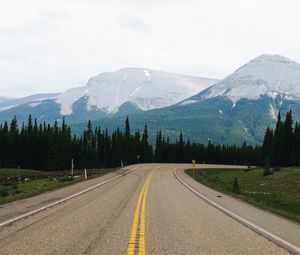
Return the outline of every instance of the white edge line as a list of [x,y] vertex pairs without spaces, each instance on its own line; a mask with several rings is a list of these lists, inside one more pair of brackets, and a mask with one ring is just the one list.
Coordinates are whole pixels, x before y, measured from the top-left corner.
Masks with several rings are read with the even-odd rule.
[[137,166],[119,175],[115,176],[112,178],[95,185],[88,188],[79,192],[69,196],[61,199],[57,201],[47,205],[34,210],[21,215],[16,217],[0,223],[0,227],[3,227],[10,224],[27,217],[31,215],[35,214],[42,211],[59,204],[76,197],[88,192],[114,180],[123,176],[141,166]]
[[179,181],[187,188],[191,191],[196,195],[212,206],[219,210],[228,216],[232,218],[257,233],[271,241],[281,247],[285,249],[293,254],[300,254],[300,248],[299,248],[288,242],[269,232],[243,218],[232,212],[219,205],[207,197],[201,194],[194,189],[182,180],[177,174],[176,169],[173,169],[173,173],[177,179]]

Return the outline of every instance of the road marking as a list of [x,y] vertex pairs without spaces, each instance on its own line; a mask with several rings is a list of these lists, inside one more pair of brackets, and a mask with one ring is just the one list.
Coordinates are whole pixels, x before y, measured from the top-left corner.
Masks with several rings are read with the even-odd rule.
[[146,200],[148,188],[152,177],[154,173],[158,168],[155,168],[149,175],[146,180],[142,188],[137,204],[135,211],[130,239],[128,246],[127,255],[134,255],[136,254],[141,255],[145,255],[146,253],[145,236],[145,214]]
[[49,204],[40,208],[33,210],[21,215],[16,217],[0,223],[0,227],[3,227],[10,224],[27,217],[42,211],[59,204],[76,197],[95,189],[103,185],[112,181],[125,175],[142,166],[137,166],[127,171],[108,180],[102,182],[91,187],[74,194],[59,200],[55,202]]
[[258,234],[264,237],[293,254],[300,254],[300,248],[295,246],[292,244],[271,233],[264,229],[230,211],[218,204],[202,194],[201,194],[194,189],[185,182],[178,175],[175,168],[174,170],[173,168],[173,173],[176,178],[180,182],[187,188],[196,195],[212,206],[219,210],[228,216],[232,218],[245,226],[249,228]]

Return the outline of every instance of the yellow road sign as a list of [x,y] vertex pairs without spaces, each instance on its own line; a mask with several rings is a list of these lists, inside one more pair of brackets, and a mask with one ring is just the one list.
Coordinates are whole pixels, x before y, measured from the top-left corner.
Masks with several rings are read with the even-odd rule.
[[192,161],[192,166],[195,167],[196,161],[194,158]]

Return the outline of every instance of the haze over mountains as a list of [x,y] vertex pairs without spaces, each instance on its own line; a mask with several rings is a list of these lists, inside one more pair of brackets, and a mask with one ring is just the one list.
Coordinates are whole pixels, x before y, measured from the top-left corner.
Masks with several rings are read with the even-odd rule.
[[84,128],[86,119],[92,119],[97,126],[113,128],[119,125],[123,126],[124,116],[129,114],[133,129],[140,128],[147,122],[153,136],[158,128],[165,134],[173,138],[177,137],[179,132],[183,131],[185,137],[194,140],[205,142],[209,139],[217,143],[241,143],[245,141],[251,143],[257,143],[261,142],[264,130],[269,125],[274,125],[278,111],[284,113],[290,109],[294,110],[294,116],[298,118],[300,111],[300,64],[279,55],[261,55],[240,68],[220,82],[214,79],[194,77],[138,68],[126,68],[92,77],[85,86],[68,90],[61,94],[39,95],[14,106],[12,100],[0,99],[0,121],[10,120],[15,114],[20,121],[26,121],[30,112],[39,121],[51,121],[65,117],[78,132]]

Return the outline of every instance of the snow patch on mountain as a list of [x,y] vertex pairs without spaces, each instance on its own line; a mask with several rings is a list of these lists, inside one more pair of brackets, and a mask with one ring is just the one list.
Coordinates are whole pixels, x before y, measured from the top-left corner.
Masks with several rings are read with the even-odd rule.
[[42,104],[44,102],[31,102],[33,103],[29,103],[28,106],[31,107],[36,107]]
[[278,111],[272,104],[268,105],[270,106],[269,114],[272,119],[277,120],[278,112]]
[[150,72],[148,70],[144,70],[145,76],[147,77],[147,81],[149,81],[151,78]]
[[240,68],[217,84],[208,89],[202,94],[202,98],[205,99],[221,96],[225,96],[231,99],[234,104],[242,98],[253,100],[259,99],[262,96],[266,95],[275,99],[277,96],[281,96],[287,100],[300,100],[300,64],[296,62],[279,55],[261,55]]
[[14,108],[18,106],[17,104],[12,104],[14,105],[4,106],[0,108],[0,112],[3,111],[8,110]]
[[180,103],[180,105],[185,106],[185,105],[194,104],[200,101],[196,100],[185,100],[187,101],[182,101],[184,102]]
[[57,93],[49,93],[45,94],[36,94],[21,98],[13,98],[6,100],[5,100],[1,102],[0,100],[0,112],[3,111],[11,109],[21,105],[24,105],[29,103],[38,102],[55,99],[59,94]]
[[72,114],[72,107],[75,102],[88,93],[88,90],[84,87],[80,87],[82,88],[70,89],[69,88],[68,93],[64,93],[58,96],[56,100],[56,102],[60,105],[61,109],[61,114],[64,115],[68,115]]
[[131,103],[143,111],[160,108],[172,105],[196,94],[217,82],[217,80],[206,78],[201,78],[175,74],[146,69],[136,68],[127,68],[112,72],[103,73],[91,78],[88,82],[86,86],[68,90],[57,97],[56,101],[60,106],[62,115],[69,115],[73,113],[73,104],[84,96],[86,98],[87,110],[97,109],[109,114],[116,113],[121,105],[127,102]]

